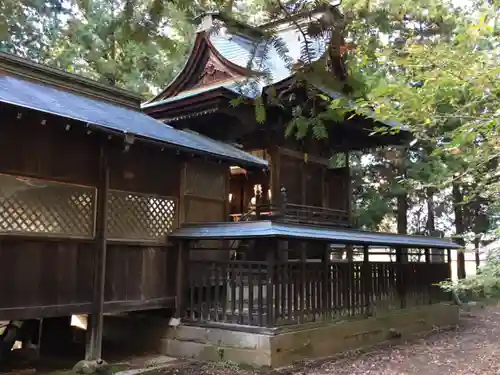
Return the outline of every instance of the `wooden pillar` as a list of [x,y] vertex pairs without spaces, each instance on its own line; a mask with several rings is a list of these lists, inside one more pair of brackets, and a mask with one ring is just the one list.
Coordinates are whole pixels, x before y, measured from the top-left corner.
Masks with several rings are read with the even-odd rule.
[[177,222],[179,227],[183,225],[186,220],[186,208],[185,199],[186,183],[188,163],[184,161],[181,166],[180,175],[179,201],[177,210],[178,214],[178,218]]
[[103,320],[105,276],[107,244],[107,237],[106,233],[107,229],[108,198],[109,186],[109,166],[105,139],[103,137],[100,150],[99,177],[97,195],[97,203],[95,229],[95,247],[94,270],[93,297],[92,313],[89,316],[88,333],[85,358],[88,360],[101,360],[102,348]]
[[348,216],[349,227],[354,225],[353,221],[352,208],[352,200],[353,196],[352,187],[352,180],[349,159],[349,153],[347,150],[345,153],[346,181],[347,197],[347,199],[346,209]]
[[322,207],[326,208],[329,207],[328,196],[329,195],[328,188],[329,188],[328,181],[328,169],[325,165],[322,168],[322,173],[321,177],[322,183],[322,193],[321,191],[322,197]]
[[281,187],[280,178],[280,157],[279,148],[275,147],[269,150],[270,160],[270,185],[272,200],[274,201],[279,200],[279,196]]
[[187,269],[186,260],[189,259],[189,254],[185,252],[189,252],[189,241],[179,241],[177,248],[177,264],[176,287],[176,309],[175,316],[178,318],[182,318],[183,311],[185,306],[184,303],[184,299],[186,288],[187,273]]

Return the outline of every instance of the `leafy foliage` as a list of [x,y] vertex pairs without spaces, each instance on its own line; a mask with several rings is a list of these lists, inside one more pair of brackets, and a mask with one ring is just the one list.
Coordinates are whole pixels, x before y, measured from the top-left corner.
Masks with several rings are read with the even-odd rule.
[[484,263],[478,270],[477,274],[461,280],[457,282],[447,281],[442,283],[443,290],[454,291],[461,296],[473,296],[477,298],[498,299],[500,298],[500,248],[495,248],[488,254]]
[[0,3],[0,51],[12,53],[24,57],[37,61],[43,61],[50,53],[51,44],[56,38],[62,23],[62,18],[67,14],[68,10],[64,5],[64,0],[2,0]]
[[175,39],[167,35],[166,31],[178,25],[170,21],[166,16],[177,13],[177,17],[183,17],[182,13],[172,6],[164,6],[161,2],[154,0],[105,0],[80,0],[74,2],[72,14],[62,32],[64,37],[54,43],[52,55],[48,62],[69,71],[144,94],[149,94],[171,80],[183,61],[183,55],[188,48],[186,41],[192,35],[193,29],[185,23],[174,30],[181,36]]

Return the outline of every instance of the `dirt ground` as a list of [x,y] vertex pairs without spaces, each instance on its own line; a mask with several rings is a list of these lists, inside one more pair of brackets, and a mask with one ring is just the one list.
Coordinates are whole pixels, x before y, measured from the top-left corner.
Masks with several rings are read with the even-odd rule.
[[377,349],[366,353],[352,353],[340,359],[303,363],[287,368],[272,370],[245,369],[230,363],[211,363],[207,364],[191,363],[179,367],[166,369],[147,375],[327,375],[331,374],[340,375],[457,375],[493,375],[500,374],[500,307],[488,307],[483,309],[477,308],[469,314],[465,314],[461,324],[456,330],[436,333],[422,339]]

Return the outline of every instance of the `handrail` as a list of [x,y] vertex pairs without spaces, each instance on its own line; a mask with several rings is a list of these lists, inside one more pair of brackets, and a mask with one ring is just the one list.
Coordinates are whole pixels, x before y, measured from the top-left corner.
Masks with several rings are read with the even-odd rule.
[[267,214],[265,215],[272,220],[315,225],[333,225],[350,226],[350,216],[348,211],[340,209],[326,207],[305,205],[288,202],[286,189],[282,188],[280,197],[277,203],[260,203],[260,196],[256,196],[256,202],[255,206],[245,213],[241,215],[238,221],[246,221],[250,217],[255,214],[258,221],[263,213]]

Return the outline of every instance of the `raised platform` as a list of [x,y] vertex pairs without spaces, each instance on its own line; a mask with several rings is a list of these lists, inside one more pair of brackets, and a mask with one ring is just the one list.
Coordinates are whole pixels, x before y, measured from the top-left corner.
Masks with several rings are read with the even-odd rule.
[[182,357],[213,361],[231,361],[258,366],[282,367],[301,360],[327,357],[349,350],[369,347],[387,341],[400,334],[404,340],[431,331],[437,327],[444,328],[456,325],[459,319],[459,307],[448,304],[435,304],[427,306],[389,312],[370,318],[355,320],[347,320],[340,322],[277,331],[273,333],[262,334],[227,328],[211,328],[183,325],[170,329],[167,338],[163,340],[163,353],[173,357]]

